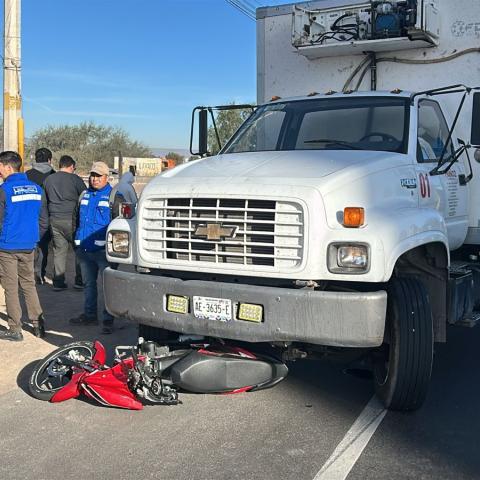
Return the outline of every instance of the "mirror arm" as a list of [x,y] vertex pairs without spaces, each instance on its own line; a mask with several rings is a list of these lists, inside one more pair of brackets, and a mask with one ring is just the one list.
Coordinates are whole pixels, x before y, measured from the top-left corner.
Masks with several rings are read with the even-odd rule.
[[[461,101],[456,114],[455,118],[449,131],[449,133],[441,154],[440,158],[439,158],[437,167],[431,170],[437,172],[433,174],[435,175],[443,174],[442,173],[438,173],[440,168],[445,164],[444,160],[448,147],[450,143],[456,126],[464,105],[466,98],[469,93],[468,89],[464,94]],[[444,173],[445,173],[451,168],[451,164],[448,168]]]
[[465,185],[469,183],[473,178],[473,170],[469,153],[469,151],[472,146],[460,139],[458,139],[458,143],[463,146],[467,159],[470,172],[467,176],[463,175],[460,175],[459,178],[460,185]]
[[213,108],[209,108],[208,110],[209,110],[211,116],[212,122],[214,129],[217,142],[220,151],[222,148],[222,147],[215,119],[213,112]]
[[[467,147],[463,145],[457,149],[453,155],[453,158],[448,162],[443,162],[440,166],[440,164],[433,168],[429,173],[432,177],[436,175],[444,175],[451,169],[453,165],[459,158],[462,153],[466,151]],[[445,165],[447,165],[443,170],[439,170]],[[470,169],[471,171],[471,166]]]
[[192,111],[191,127],[190,136],[190,142],[189,149],[190,153],[192,156],[197,155],[197,154],[193,152],[193,136],[195,120],[195,113],[198,107],[195,107]]

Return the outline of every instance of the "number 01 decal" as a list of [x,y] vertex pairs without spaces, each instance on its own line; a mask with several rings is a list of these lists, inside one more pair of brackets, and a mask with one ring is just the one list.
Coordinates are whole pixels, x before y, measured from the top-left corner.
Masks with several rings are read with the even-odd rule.
[[431,196],[431,192],[429,178],[428,174],[420,174],[419,178],[420,180],[420,189],[421,197],[424,198],[430,198]]

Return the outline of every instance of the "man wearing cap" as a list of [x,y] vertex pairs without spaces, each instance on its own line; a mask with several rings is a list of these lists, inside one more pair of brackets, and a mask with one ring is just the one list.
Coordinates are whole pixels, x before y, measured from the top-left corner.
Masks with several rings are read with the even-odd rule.
[[[109,199],[112,188],[108,182],[109,168],[105,162],[95,162],[92,166],[89,179],[89,188],[81,194],[76,211],[74,213],[74,221],[76,226],[75,239],[76,252],[81,268],[84,285],[84,313],[77,317],[70,319],[70,323],[74,325],[98,325],[97,308],[97,278],[102,278],[104,269],[109,265],[106,259],[105,250],[107,229],[110,219]],[[108,334],[113,332],[113,317],[104,309],[103,314],[103,324],[102,333]]]

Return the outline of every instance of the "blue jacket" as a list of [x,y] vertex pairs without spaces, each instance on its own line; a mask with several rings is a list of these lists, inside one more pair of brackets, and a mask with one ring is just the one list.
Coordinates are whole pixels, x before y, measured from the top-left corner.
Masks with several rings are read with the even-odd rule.
[[75,245],[85,251],[92,252],[100,250],[105,248],[107,227],[110,222],[110,217],[109,198],[112,187],[108,184],[99,190],[88,188],[80,197],[77,222],[78,227],[75,236]]
[[8,176],[0,187],[0,250],[13,251],[29,251],[33,250],[40,238],[48,230],[48,217],[45,196],[41,187],[28,179],[25,173],[15,173]]

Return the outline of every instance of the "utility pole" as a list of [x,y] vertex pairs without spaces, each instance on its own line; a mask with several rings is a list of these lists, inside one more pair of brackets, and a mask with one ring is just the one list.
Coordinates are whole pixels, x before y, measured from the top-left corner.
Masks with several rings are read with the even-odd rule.
[[24,153],[23,122],[21,110],[22,108],[21,85],[21,30],[20,26],[21,10],[21,0],[4,0],[4,85],[3,108],[3,129],[4,139],[3,150],[9,150],[18,151],[23,159]]

